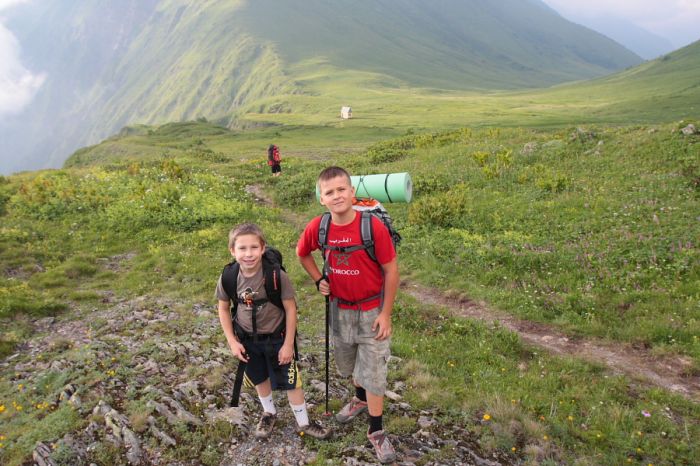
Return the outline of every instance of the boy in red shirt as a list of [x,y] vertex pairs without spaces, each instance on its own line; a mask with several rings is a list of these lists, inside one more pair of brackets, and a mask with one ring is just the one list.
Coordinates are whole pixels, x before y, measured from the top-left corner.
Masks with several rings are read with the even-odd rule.
[[370,424],[368,436],[381,463],[394,462],[396,454],[383,428],[383,399],[387,383],[387,365],[390,354],[390,337],[392,332],[391,313],[399,282],[399,275],[395,249],[389,232],[379,219],[371,217],[377,261],[373,260],[364,249],[360,232],[361,214],[353,208],[354,190],[349,173],[342,168],[333,166],[325,169],[319,175],[320,202],[330,211],[331,219],[327,234],[327,246],[323,248],[324,270],[323,275],[311,255],[312,251],[320,249],[319,236],[320,216],[308,223],[297,244],[297,253],[301,264],[314,281],[322,295],[331,296],[331,321],[336,363],[339,373],[344,377],[352,376],[356,395],[335,417],[341,423],[348,422],[364,411],[369,411]]

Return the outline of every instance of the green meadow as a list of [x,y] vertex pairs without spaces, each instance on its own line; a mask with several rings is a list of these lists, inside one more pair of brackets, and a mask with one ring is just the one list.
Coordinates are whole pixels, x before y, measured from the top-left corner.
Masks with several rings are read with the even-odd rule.
[[[324,304],[294,258],[294,247],[304,221],[322,212],[313,195],[316,176],[325,165],[340,164],[355,174],[409,172],[416,186],[412,204],[388,206],[404,239],[398,251],[402,277],[455,297],[468,297],[525,320],[545,323],[573,337],[594,336],[610,342],[646,348],[651,354],[685,356],[692,361],[688,377],[700,375],[700,136],[680,133],[698,114],[697,64],[680,52],[640,68],[595,81],[530,92],[472,93],[409,88],[382,75],[324,69],[322,64],[308,62],[295,71],[306,92],[259,100],[237,113],[233,130],[205,120],[155,126],[133,125],[99,144],[76,151],[61,170],[30,172],[0,178],[0,287],[1,355],[12,362],[2,367],[0,393],[0,462],[15,466],[29,461],[36,441],[52,441],[87,427],[88,420],[55,398],[68,380],[82,385],[82,402],[92,409],[115,379],[128,381],[137,375],[130,361],[136,356],[169,357],[147,342],[138,351],[116,344],[110,350],[97,340],[78,345],[67,336],[31,353],[22,350],[36,336],[35,321],[47,317],[84,323],[94,335],[108,338],[110,322],[90,316],[113,309],[120,299],[167,303],[180,318],[157,327],[160,335],[180,341],[204,323],[190,312],[195,305],[214,309],[213,288],[222,266],[229,260],[225,235],[235,223],[256,220],[284,255],[301,303],[300,332],[313,340],[305,351],[320,354]],[[406,383],[405,400],[416,409],[435,409],[442,421],[463,426],[484,454],[494,453],[521,464],[694,464],[700,456],[700,408],[697,402],[572,357],[557,357],[525,344],[517,336],[501,327],[465,320],[400,293],[395,310],[393,352],[401,361],[391,368],[390,381]],[[230,432],[219,425],[176,429],[177,446],[166,450],[166,460],[217,465]],[[342,450],[363,434],[359,424],[354,436],[309,445],[319,452],[317,464],[339,464]],[[185,380],[201,379],[223,408],[228,388],[204,369],[178,362]],[[115,400],[133,425],[142,425],[146,395],[131,389]],[[87,463],[123,464],[124,453],[104,442],[94,448]],[[273,179],[265,162],[265,147],[274,142],[282,148],[283,176]],[[49,365],[37,374],[13,372],[12,367],[58,360],[76,363],[69,372]],[[418,432],[417,420],[390,415],[387,428],[400,436]],[[245,187],[258,185],[275,199],[275,209],[256,203]],[[224,345],[223,336],[215,333],[199,342],[202,355]],[[688,64],[670,78],[656,72],[683,59]],[[427,459],[450,464],[451,451],[432,451]],[[337,117],[341,105],[352,105],[354,118],[343,122]],[[60,442],[53,453],[59,464],[71,464]],[[95,360],[103,352],[112,359]]]

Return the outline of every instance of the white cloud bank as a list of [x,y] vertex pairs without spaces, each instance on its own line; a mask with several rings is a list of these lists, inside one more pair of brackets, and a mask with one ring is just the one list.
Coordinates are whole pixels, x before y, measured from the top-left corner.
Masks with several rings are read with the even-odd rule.
[[[46,74],[34,74],[23,66],[20,59],[20,46],[15,36],[4,26],[0,16],[0,118],[21,112],[24,107],[30,102],[45,80]],[[0,0],[0,14],[7,8],[15,4],[21,3],[25,0]]]
[[677,47],[681,47],[700,39],[700,0],[545,0],[543,1],[567,18],[586,16],[591,17],[610,15],[625,19],[651,32],[668,39]]

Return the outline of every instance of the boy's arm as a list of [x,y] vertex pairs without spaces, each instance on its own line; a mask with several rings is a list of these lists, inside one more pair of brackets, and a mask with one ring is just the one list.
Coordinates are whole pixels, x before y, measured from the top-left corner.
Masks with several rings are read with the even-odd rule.
[[394,301],[397,293],[399,282],[399,275],[397,259],[395,258],[389,262],[381,265],[384,273],[383,303],[381,311],[372,326],[372,330],[378,332],[374,339],[383,340],[391,336],[392,330],[391,317]]
[[[319,281],[322,277],[322,274],[317,265],[312,255],[310,254],[306,256],[298,256],[300,262],[302,266],[315,283]],[[324,279],[319,283],[318,288],[320,292],[324,295],[330,295],[330,288],[328,282]]]
[[244,346],[236,338],[233,328],[233,324],[230,312],[230,301],[218,300],[218,314],[221,325],[230,349],[234,355],[240,360],[244,362],[248,361]]
[[286,299],[282,301],[284,307],[286,323],[285,330],[285,337],[283,345],[278,354],[278,358],[279,364],[289,364],[292,360],[294,356],[294,340],[296,335],[297,317],[296,301],[293,299]]

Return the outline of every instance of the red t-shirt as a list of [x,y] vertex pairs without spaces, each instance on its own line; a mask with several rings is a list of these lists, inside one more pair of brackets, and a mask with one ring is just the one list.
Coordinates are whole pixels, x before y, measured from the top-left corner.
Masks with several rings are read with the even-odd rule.
[[[371,259],[364,249],[348,253],[332,250],[327,250],[330,257],[329,281],[331,288],[331,295],[348,302],[358,302],[381,293],[384,282],[383,271],[380,264],[386,264],[392,261],[396,256],[395,248],[388,230],[378,218],[371,216],[375,247],[375,252],[378,263]],[[328,246],[348,247],[362,244],[360,228],[361,218],[360,212],[356,212],[355,218],[351,223],[341,226],[331,223],[328,236]],[[318,234],[321,216],[315,218],[308,223],[297,244],[297,255],[302,257],[310,255],[312,251],[320,249]],[[380,298],[378,298],[358,304],[362,310],[369,310],[380,306]],[[355,306],[339,303],[340,308],[358,308]]]

